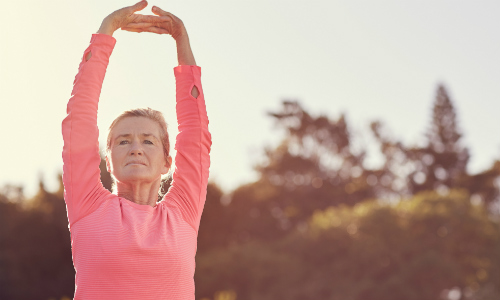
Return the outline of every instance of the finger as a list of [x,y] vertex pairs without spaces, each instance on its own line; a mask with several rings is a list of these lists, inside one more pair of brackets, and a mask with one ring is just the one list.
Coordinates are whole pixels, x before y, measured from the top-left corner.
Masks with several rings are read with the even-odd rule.
[[122,30],[137,32],[148,32],[160,34],[170,34],[170,32],[168,30],[157,27],[151,26],[153,27],[142,28],[140,29],[127,27],[123,27]]
[[174,21],[177,17],[172,14],[172,13],[165,11],[160,8],[156,6],[153,6],[152,8],[152,12],[157,15],[162,16],[170,16]]
[[148,32],[150,32],[160,34],[170,34],[170,31],[167,31],[169,30],[158,27],[152,26],[153,27],[144,28],[143,31]]
[[154,16],[148,15],[134,14],[130,16],[133,18],[133,22],[153,23],[159,23],[167,21],[172,21],[172,18],[168,16]]
[[135,13],[133,12],[139,11],[145,8],[148,4],[146,0],[143,0],[129,7],[130,14],[131,13]]
[[152,8],[152,12],[157,15],[166,15],[167,13],[167,12],[163,10],[156,6],[153,6]]
[[127,31],[140,33],[144,31],[143,29],[134,28],[128,27],[122,27],[121,30]]
[[124,27],[129,28],[145,28],[152,27],[156,24],[154,23],[129,23]]
[[152,12],[157,15],[160,16],[170,17],[172,21],[176,23],[181,24],[182,22],[178,17],[169,12],[163,10],[156,6],[153,6],[152,8]]

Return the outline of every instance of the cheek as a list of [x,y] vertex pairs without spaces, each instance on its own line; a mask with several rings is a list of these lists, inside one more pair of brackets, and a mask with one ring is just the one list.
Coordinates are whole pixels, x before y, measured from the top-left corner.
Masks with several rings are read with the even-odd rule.
[[156,154],[155,152],[155,159],[158,164],[163,165],[164,161],[165,163],[165,158],[164,153],[162,148],[159,152],[158,150]]
[[116,169],[117,166],[119,166],[121,161],[123,161],[123,155],[120,150],[115,150],[110,153],[111,168],[113,169],[113,165]]

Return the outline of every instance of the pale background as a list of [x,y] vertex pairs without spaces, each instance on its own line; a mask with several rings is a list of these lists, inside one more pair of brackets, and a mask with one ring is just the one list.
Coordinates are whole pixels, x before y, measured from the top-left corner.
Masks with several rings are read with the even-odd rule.
[[[263,147],[276,144],[282,137],[265,111],[279,109],[282,98],[297,99],[310,111],[336,117],[344,111],[355,131],[363,132],[372,151],[368,163],[375,167],[380,160],[367,134],[369,121],[382,119],[397,137],[409,144],[420,143],[428,125],[437,84],[444,83],[456,105],[460,125],[465,135],[464,142],[471,150],[470,172],[478,172],[490,166],[493,160],[500,158],[500,58],[500,1],[494,1],[263,1],[259,0],[247,1],[159,1],[150,1],[144,13],[151,14],[152,4],[175,14],[183,20],[188,30],[197,63],[202,67],[202,79],[213,141],[211,156],[211,179],[228,191],[257,177],[251,166],[261,160]],[[105,16],[117,9],[135,3],[128,0],[3,1],[0,37],[0,133],[1,143],[0,186],[7,183],[24,185],[29,196],[35,192],[41,173],[50,191],[57,187],[56,174],[62,170],[62,147],[61,124],[83,52]],[[118,31],[113,35],[117,40],[102,90],[98,125],[101,130],[100,144],[105,141],[107,127],[120,112],[131,108],[148,106],[163,111],[169,124],[172,141],[177,133],[174,105],[175,101],[173,68],[176,64],[175,44],[170,36]]]

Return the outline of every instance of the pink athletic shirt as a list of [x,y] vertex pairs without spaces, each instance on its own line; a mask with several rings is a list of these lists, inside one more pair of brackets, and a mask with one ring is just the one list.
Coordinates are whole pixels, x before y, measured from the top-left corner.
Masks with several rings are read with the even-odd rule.
[[[76,284],[74,299],[170,299],[195,299],[194,278],[198,228],[205,201],[210,161],[211,136],[208,130],[208,120],[200,78],[201,67],[185,65],[174,67],[176,82],[176,107],[179,133],[176,138],[176,166],[173,176],[173,182],[168,192],[156,206],[140,205],[111,193],[104,188],[100,180],[100,162],[97,120],[98,101],[107,66],[116,41],[111,35],[93,34],[89,46],[85,51],[75,79],[72,94],[67,106],[67,116],[62,123],[64,145],[62,157],[64,162],[63,173],[64,193],[71,236],[73,262],[76,272],[75,280]],[[196,99],[190,94],[194,85],[198,88],[199,95]],[[92,55],[89,61],[84,60],[89,51]]]

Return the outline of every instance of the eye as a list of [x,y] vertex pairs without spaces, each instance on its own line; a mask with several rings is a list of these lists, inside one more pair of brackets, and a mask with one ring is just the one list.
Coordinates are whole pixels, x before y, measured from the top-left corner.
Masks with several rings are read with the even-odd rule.
[[123,140],[119,142],[119,145],[123,145],[128,143],[128,140]]
[[145,140],[144,143],[149,144],[153,144],[153,142],[149,140]]

